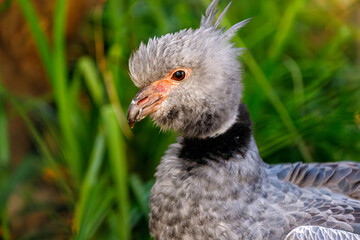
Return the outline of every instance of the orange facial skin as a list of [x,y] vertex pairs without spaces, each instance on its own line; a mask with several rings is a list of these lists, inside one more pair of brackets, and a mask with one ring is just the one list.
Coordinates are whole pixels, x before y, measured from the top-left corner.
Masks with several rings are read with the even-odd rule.
[[[154,82],[147,86],[141,88],[136,95],[132,101],[129,107],[127,115],[127,119],[129,124],[131,128],[134,126],[135,122],[140,121],[147,116],[147,115],[156,111],[160,108],[161,103],[166,99],[171,89],[176,86],[189,77],[191,70],[188,68],[183,67],[181,68],[177,68],[172,70],[162,78]],[[179,78],[174,74],[180,71],[184,73],[184,78]],[[181,77],[183,76],[178,73]]]

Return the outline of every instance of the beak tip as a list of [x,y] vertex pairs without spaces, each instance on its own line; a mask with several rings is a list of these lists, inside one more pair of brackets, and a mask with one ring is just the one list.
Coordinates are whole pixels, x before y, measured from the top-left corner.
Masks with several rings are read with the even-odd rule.
[[166,98],[166,94],[165,96],[155,88],[157,87],[153,85],[149,85],[140,89],[132,101],[128,109],[127,116],[127,121],[131,129],[132,128],[133,128],[135,123],[142,120],[143,119],[149,114],[155,111],[159,108],[159,104]]
[[129,125],[131,129],[134,127],[135,121],[129,118],[127,120]]

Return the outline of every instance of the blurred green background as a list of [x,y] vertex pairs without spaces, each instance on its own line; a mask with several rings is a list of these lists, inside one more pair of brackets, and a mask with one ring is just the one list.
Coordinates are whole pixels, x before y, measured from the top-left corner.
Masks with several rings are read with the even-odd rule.
[[[127,61],[132,51],[136,49],[141,41],[185,28],[197,28],[210,0],[185,1],[165,0],[144,1],[102,0],[77,1],[1,0],[0,5],[0,215],[1,222],[0,239],[149,239],[147,198],[154,179],[153,175],[161,157],[169,144],[175,141],[176,135],[170,132],[160,132],[148,118],[138,124],[130,131],[125,119],[127,107],[137,91],[129,78]],[[262,158],[269,163],[305,161],[328,162],[345,160],[360,161],[360,0],[294,0],[254,1],[234,0],[223,22],[224,28],[252,16],[252,21],[233,38],[235,45],[247,48],[243,56],[245,93],[243,101],[247,104],[254,123],[255,136]],[[219,8],[223,10],[229,1],[219,2]]]

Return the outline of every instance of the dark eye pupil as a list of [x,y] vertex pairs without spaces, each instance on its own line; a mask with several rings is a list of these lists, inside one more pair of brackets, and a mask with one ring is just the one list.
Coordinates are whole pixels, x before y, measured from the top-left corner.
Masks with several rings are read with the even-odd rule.
[[173,79],[176,80],[181,80],[185,78],[185,72],[181,70],[176,72],[173,74]]

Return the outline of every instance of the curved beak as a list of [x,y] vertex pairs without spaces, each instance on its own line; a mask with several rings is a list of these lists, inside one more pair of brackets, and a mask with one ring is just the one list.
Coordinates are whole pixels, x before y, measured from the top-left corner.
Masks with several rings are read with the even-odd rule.
[[169,91],[172,86],[177,85],[177,83],[167,78],[163,78],[150,84],[150,85],[144,87],[140,89],[132,101],[129,107],[127,114],[127,119],[129,124],[131,128],[134,126],[135,122],[140,121],[147,116],[147,115],[156,111],[160,108],[160,104],[165,100]]

